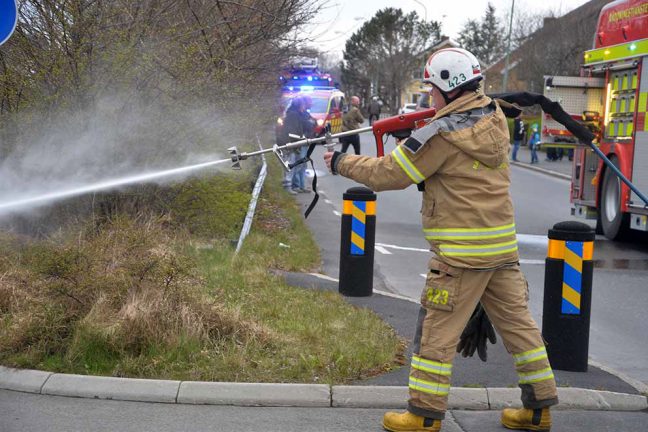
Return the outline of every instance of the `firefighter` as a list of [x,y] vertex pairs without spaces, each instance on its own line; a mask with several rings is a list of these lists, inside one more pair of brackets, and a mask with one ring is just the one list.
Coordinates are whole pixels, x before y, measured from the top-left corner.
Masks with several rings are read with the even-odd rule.
[[510,173],[507,161],[510,144],[506,118],[497,103],[484,94],[480,84],[482,76],[478,60],[469,51],[453,48],[438,51],[429,58],[424,69],[424,82],[432,85],[431,94],[437,113],[430,123],[400,142],[392,153],[382,158],[348,155],[337,152],[326,152],[324,159],[331,172],[353,179],[376,191],[402,189],[417,183],[422,191],[422,212],[423,232],[435,255],[430,261],[425,288],[422,293],[409,379],[410,396],[407,411],[403,413],[388,412],[383,417],[383,427],[390,431],[440,431],[446,409],[454,356],[460,335],[476,306],[480,300],[515,361],[524,409],[504,409],[501,420],[506,428],[548,431],[551,426],[549,407],[558,403],[554,377],[540,332],[528,309],[528,284],[520,269],[513,208],[510,192]]

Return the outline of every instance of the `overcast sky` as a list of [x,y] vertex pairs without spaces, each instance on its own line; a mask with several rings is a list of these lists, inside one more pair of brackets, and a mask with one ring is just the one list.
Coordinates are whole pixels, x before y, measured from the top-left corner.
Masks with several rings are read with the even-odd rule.
[[[479,19],[483,14],[489,1],[481,0],[450,0],[446,1],[432,0],[402,0],[398,1],[388,0],[328,0],[324,11],[315,18],[313,24],[308,28],[308,33],[314,41],[313,45],[324,51],[341,56],[346,39],[354,32],[359,29],[364,21],[373,17],[378,10],[388,7],[398,7],[407,12],[415,10],[422,18],[426,16],[428,20],[442,21],[442,32],[455,40],[464,22],[469,19]],[[587,2],[587,0],[545,0],[541,1],[525,0],[515,0],[515,10],[544,11],[548,10],[557,11],[562,15]],[[503,17],[511,8],[512,0],[490,0],[496,9],[498,16]]]

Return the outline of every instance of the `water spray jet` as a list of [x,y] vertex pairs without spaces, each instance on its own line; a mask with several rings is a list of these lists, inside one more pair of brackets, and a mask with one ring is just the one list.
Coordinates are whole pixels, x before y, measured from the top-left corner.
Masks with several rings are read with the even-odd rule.
[[57,192],[52,192],[21,199],[0,203],[0,213],[12,211],[27,207],[34,207],[55,201],[92,192],[104,191],[113,189],[130,184],[143,183],[160,178],[183,174],[232,161],[231,157],[226,159],[213,161],[177,168],[108,180]]

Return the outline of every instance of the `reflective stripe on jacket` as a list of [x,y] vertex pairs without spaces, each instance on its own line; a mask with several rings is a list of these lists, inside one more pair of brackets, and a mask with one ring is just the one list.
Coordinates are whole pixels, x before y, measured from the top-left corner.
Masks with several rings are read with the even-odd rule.
[[341,156],[336,166],[337,172],[362,183],[376,191],[401,189],[416,183],[425,182],[422,211],[423,233],[440,259],[451,266],[467,268],[488,269],[516,262],[518,258],[513,207],[509,191],[510,176],[507,156],[510,144],[506,118],[497,104],[480,91],[466,94],[440,110],[428,125],[417,130],[391,153],[382,158],[351,155]]

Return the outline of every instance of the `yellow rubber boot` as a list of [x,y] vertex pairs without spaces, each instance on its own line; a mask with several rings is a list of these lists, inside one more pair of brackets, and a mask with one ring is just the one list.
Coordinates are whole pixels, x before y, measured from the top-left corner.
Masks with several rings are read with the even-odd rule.
[[404,413],[386,412],[383,418],[383,428],[392,432],[439,432],[441,429],[441,420],[435,419],[430,419],[407,412]]
[[511,429],[546,432],[550,431],[551,427],[551,417],[549,408],[535,409],[513,409],[507,408],[502,411],[501,422],[507,428]]

